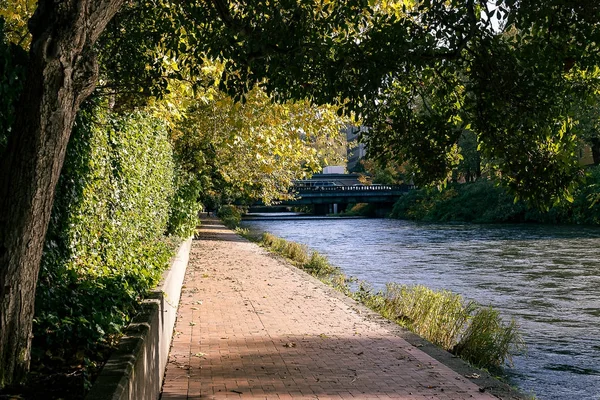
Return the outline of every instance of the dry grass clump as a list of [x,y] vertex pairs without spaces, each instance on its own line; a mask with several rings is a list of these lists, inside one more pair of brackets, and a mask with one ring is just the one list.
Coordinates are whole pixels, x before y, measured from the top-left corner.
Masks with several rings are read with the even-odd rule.
[[484,368],[498,368],[512,362],[512,355],[522,351],[524,344],[514,319],[505,324],[498,311],[488,307],[483,307],[475,302],[466,300],[458,294],[446,290],[436,291],[421,285],[410,286],[390,283],[383,292],[374,293],[368,286],[361,285],[354,297],[383,316],[394,321],[433,343],[449,351],[474,365]]
[[309,259],[307,247],[298,243],[290,242],[269,233],[264,233],[262,237],[262,242],[264,246],[292,261],[296,264],[301,266],[308,262]]
[[508,324],[503,322],[498,311],[486,306],[485,308],[479,308],[471,320],[460,341],[454,349],[454,353],[476,365],[488,367],[501,367],[506,364],[512,364],[512,355],[525,350],[525,345],[515,320],[511,320]]
[[391,283],[386,286],[386,290],[383,294],[384,300],[383,307],[384,313],[393,319],[399,321],[409,329],[437,345],[446,349],[452,349],[457,343],[461,333],[465,329],[471,314],[477,306],[472,302],[465,302],[461,296],[446,290],[440,291],[435,291],[422,285],[408,286]]

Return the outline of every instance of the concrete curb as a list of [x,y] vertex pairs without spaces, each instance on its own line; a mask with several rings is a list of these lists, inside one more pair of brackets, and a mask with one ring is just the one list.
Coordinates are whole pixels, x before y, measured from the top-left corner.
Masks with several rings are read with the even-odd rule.
[[141,311],[126,329],[118,347],[106,364],[85,399],[90,400],[123,400],[127,399],[140,400],[155,400],[159,398],[168,357],[181,292],[181,288],[188,263],[192,239],[190,238],[181,244],[176,255],[173,259],[170,267],[163,275],[162,281],[142,304]]

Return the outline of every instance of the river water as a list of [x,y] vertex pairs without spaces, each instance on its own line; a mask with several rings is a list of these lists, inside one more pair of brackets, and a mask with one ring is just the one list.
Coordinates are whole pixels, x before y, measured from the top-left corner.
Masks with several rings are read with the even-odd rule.
[[535,394],[538,399],[600,400],[600,228],[560,227],[533,225],[498,225],[432,224],[382,219],[265,220],[243,221],[242,226],[257,231],[267,231],[291,241],[302,243],[324,254],[347,274],[370,283],[376,288],[384,288],[385,283],[422,284],[432,288],[451,290],[485,305],[492,305],[507,318],[514,318],[520,326],[528,349],[527,354],[514,357],[514,367],[507,369],[509,380],[525,392]]

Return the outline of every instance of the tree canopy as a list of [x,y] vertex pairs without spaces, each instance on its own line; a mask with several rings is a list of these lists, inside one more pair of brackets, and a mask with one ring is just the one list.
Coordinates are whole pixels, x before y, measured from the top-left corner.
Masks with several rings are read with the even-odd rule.
[[248,204],[260,199],[267,204],[288,197],[290,187],[295,179],[303,179],[327,165],[345,163],[346,143],[342,128],[351,122],[350,118],[337,116],[338,106],[327,105],[317,106],[306,100],[273,103],[268,95],[258,86],[245,94],[243,103],[239,102],[214,87],[194,93],[188,86],[184,85],[169,95],[159,104],[174,104],[169,100],[184,99],[185,107],[171,129],[176,152],[181,168],[194,176],[201,183],[203,196],[219,197],[222,203],[244,202]]
[[[570,191],[581,176],[575,155],[586,116],[575,113],[574,104],[590,102],[599,90],[599,6],[593,1],[548,0],[541,3],[498,0],[440,1],[312,1],[244,2],[215,0],[211,3],[159,1],[126,4],[103,39],[115,44],[103,46],[108,74],[119,72],[115,82],[138,83],[136,91],[158,93],[167,88],[167,76],[183,78],[202,86],[199,59],[223,60],[225,67],[218,81],[221,89],[239,100],[258,83],[275,99],[306,98],[317,103],[345,100],[345,109],[359,114],[371,129],[364,138],[371,158],[412,163],[419,184],[443,182],[459,162],[458,143],[466,129],[475,134],[479,149],[491,168],[516,195],[542,206],[570,197]],[[142,48],[132,57],[121,49]]]

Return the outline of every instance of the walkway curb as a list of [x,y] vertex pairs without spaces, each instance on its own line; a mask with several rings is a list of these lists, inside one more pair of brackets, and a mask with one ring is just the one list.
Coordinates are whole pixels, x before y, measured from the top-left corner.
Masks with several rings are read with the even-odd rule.
[[85,399],[90,400],[123,400],[127,399],[140,400],[155,400],[159,398],[171,343],[183,281],[189,260],[192,238],[189,238],[181,244],[169,268],[163,275],[162,281],[142,303],[141,311],[126,329],[117,349],[106,363],[96,381]]

